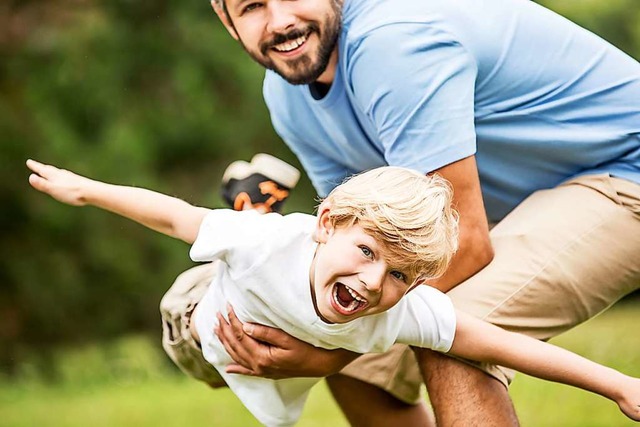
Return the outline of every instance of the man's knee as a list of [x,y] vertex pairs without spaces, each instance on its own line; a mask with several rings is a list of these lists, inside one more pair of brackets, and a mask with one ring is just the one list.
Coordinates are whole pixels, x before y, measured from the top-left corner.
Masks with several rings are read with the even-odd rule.
[[420,366],[427,389],[435,414],[438,425],[443,426],[459,425],[470,426],[518,426],[519,423],[505,384],[492,376],[473,366],[442,354],[427,350],[420,350]]
[[330,390],[339,406],[352,426],[382,427],[402,425],[411,426],[423,426],[427,427],[436,425],[433,416],[424,400],[414,404],[403,402],[379,387],[345,375],[339,374],[326,378]]

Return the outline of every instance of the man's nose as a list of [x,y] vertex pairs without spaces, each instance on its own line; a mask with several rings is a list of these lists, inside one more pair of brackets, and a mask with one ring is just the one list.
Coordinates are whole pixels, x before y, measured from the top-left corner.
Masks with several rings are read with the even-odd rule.
[[268,2],[267,8],[268,12],[268,17],[267,30],[272,33],[284,33],[289,31],[295,27],[296,19],[297,19],[290,9],[290,5],[294,2],[287,2],[280,0],[273,0]]

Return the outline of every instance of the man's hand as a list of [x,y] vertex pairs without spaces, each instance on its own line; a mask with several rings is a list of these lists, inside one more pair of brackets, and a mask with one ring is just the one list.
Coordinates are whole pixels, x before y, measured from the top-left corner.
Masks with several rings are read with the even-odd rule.
[[234,313],[233,309],[229,306],[228,313],[229,322],[218,312],[219,325],[215,332],[229,354],[236,363],[228,365],[226,372],[231,373],[277,379],[296,377],[322,377],[334,374],[360,355],[343,349],[329,350],[318,348],[297,339],[280,330],[257,324],[242,324]]
[[57,168],[51,165],[43,164],[30,159],[26,163],[27,167],[34,173],[29,176],[29,182],[33,188],[49,195],[60,202],[75,206],[84,206],[86,202],[83,197],[83,188],[90,185],[93,181],[69,171]]

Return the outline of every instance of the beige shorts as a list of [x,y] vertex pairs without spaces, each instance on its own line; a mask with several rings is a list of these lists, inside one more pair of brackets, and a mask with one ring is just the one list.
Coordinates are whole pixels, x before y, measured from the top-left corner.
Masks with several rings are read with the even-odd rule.
[[201,265],[190,269],[178,276],[172,286],[163,297],[160,304],[163,331],[162,342],[163,348],[175,364],[186,374],[206,383],[214,388],[221,387],[226,385],[216,369],[205,360],[199,346],[194,340],[189,329],[190,323],[190,317],[195,307],[204,295],[212,279],[215,269],[215,263]]
[[[492,229],[490,234],[495,253],[494,260],[481,271],[449,292],[456,307],[504,328],[545,340],[557,335],[600,313],[629,293],[640,287],[640,185],[605,175],[588,175],[571,180],[555,188],[534,193]],[[414,403],[420,398],[421,377],[412,352],[405,346],[396,345],[388,353],[364,355],[347,366],[342,373],[382,388],[404,401]],[[513,372],[496,366],[474,364],[507,385],[513,377]]]

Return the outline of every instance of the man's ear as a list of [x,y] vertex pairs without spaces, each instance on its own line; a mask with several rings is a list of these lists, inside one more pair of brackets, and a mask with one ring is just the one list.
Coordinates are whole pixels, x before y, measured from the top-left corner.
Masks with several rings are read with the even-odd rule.
[[227,13],[221,8],[217,4],[215,0],[211,0],[211,5],[214,11],[217,15],[231,36],[237,41],[240,39]]
[[317,243],[326,243],[328,239],[333,233],[334,227],[329,217],[329,215],[331,208],[330,202],[324,200],[318,208],[315,235]]

